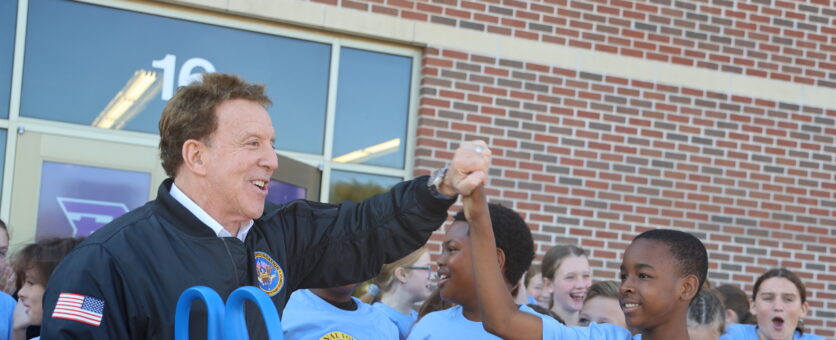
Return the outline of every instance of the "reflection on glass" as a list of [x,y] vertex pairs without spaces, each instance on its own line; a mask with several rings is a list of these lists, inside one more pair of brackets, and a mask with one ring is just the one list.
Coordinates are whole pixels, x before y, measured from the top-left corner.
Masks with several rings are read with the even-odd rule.
[[12,65],[16,27],[17,0],[2,0],[0,3],[0,118],[8,118],[9,101],[11,86],[11,81]]
[[[29,6],[21,107],[21,116],[79,124],[115,128],[156,134],[162,109],[178,87],[189,83],[202,73],[215,71],[236,74],[253,83],[265,84],[267,93],[275,104],[268,109],[276,129],[277,145],[280,149],[322,155],[331,45],[168,18],[65,0],[29,0]],[[136,76],[137,69],[155,73],[156,81],[145,91],[149,98],[143,109],[140,105],[142,97],[129,93],[135,88],[125,83]],[[119,92],[124,93],[125,101],[120,101]],[[0,0],[4,7],[7,0]]]
[[87,237],[101,227],[127,212],[147,203],[151,177],[149,173],[44,161],[42,167],[38,209],[36,240],[51,237]]
[[147,104],[161,89],[161,83],[157,81],[157,76],[155,72],[142,70],[138,70],[122,89],[110,102],[94,121],[91,125],[96,127],[108,129],[122,129],[124,125],[140,112]]
[[297,186],[273,179],[270,179],[268,187],[268,193],[266,199],[268,201],[275,204],[283,204],[298,199],[305,199],[306,197],[307,189],[303,187]]
[[399,149],[401,142],[401,138],[397,138],[378,144],[362,149],[353,151],[334,158],[332,161],[342,163],[361,163],[369,159],[382,156],[396,151]]
[[334,161],[340,161],[340,157],[382,146],[391,146],[392,140],[397,140],[397,146],[387,152],[366,153],[360,157],[353,158],[350,162],[396,168],[404,168],[404,160],[411,79],[412,58],[347,48],[340,50],[340,64],[333,151]]
[[335,170],[331,172],[330,194],[329,203],[339,203],[347,201],[359,202],[371,196],[388,191],[394,185],[402,181],[400,178],[343,171]]

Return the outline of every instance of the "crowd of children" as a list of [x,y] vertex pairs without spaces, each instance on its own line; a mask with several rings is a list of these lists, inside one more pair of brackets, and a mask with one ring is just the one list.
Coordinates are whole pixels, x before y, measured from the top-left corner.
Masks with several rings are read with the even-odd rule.
[[[283,313],[282,325],[287,339],[576,339],[821,340],[818,336],[804,332],[803,319],[809,311],[805,285],[796,273],[783,268],[769,270],[759,277],[750,296],[735,285],[711,287],[707,281],[708,253],[700,240],[688,233],[666,229],[650,230],[637,235],[623,254],[619,281],[593,281],[587,253],[575,245],[559,245],[547,251],[540,266],[530,266],[535,255],[532,235],[524,220],[514,211],[501,205],[489,204],[481,187],[463,199],[464,208],[447,228],[440,258],[434,264],[426,247],[383,267],[379,275],[367,285],[361,299],[352,296],[359,283],[330,288],[300,290],[293,293]],[[3,264],[11,266],[12,295],[0,292],[0,339],[37,339],[37,327],[43,317],[41,299],[52,272],[59,262],[81,239],[65,238],[43,240],[23,247],[7,262],[3,253]],[[8,248],[8,237],[4,228],[0,228],[0,251]]]

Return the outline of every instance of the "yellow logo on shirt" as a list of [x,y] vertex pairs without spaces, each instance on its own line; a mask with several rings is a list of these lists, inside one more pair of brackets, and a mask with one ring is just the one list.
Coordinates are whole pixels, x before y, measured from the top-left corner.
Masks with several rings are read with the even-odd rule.
[[355,338],[347,334],[342,332],[335,331],[327,334],[321,337],[319,340],[356,340]]

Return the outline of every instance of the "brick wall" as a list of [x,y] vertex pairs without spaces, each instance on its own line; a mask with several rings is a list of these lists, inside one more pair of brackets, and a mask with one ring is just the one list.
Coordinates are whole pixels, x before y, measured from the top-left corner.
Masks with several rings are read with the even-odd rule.
[[576,243],[590,250],[595,279],[616,279],[622,251],[636,234],[649,228],[671,227],[696,233],[706,243],[710,254],[710,279],[714,284],[739,283],[750,293],[755,277],[770,268],[783,265],[799,273],[808,285],[811,311],[806,324],[817,334],[828,337],[836,335],[836,187],[836,108],[826,109],[711,92],[496,58],[447,49],[426,48],[423,60],[416,171],[422,174],[440,166],[460,141],[478,138],[487,140],[494,153],[490,195],[524,214],[538,242],[538,256],[557,243]]
[[[836,112],[836,104],[820,107],[652,82],[485,55],[430,45],[424,51],[415,174],[426,174],[442,165],[461,140],[486,139],[495,154],[490,189],[492,198],[522,213],[533,229],[539,257],[555,243],[577,243],[590,250],[595,280],[615,279],[623,250],[635,235],[650,228],[671,227],[695,233],[707,244],[710,256],[710,279],[714,284],[737,283],[750,293],[756,276],[772,267],[785,266],[799,273],[809,287],[810,312],[806,320],[807,330],[827,338],[836,338]],[[836,2],[828,0],[753,0],[749,1],[509,0],[302,0],[434,24],[625,56],[836,90]],[[441,232],[434,235],[430,245],[438,251]]]
[[828,0],[785,1],[773,0],[734,1],[728,0],[653,0],[645,1],[613,0],[483,0],[477,1],[455,0],[414,1],[403,0],[309,0],[316,2],[399,17],[407,20],[426,21],[471,30],[475,30],[622,55],[735,73],[832,88],[836,88],[836,1]]

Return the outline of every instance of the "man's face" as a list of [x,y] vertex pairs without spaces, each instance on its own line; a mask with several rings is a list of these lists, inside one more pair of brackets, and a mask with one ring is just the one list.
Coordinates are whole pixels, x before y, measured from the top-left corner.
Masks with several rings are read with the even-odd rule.
[[216,106],[217,130],[204,141],[205,153],[201,159],[205,162],[206,179],[205,190],[210,196],[206,200],[209,207],[208,211],[214,211],[220,216],[213,216],[222,223],[242,222],[262,216],[269,180],[278,165],[277,157],[273,148],[274,136],[274,129],[269,115],[262,105],[255,102],[241,99],[231,99],[223,102]]
[[621,305],[627,325],[632,328],[645,329],[650,329],[667,322],[674,313],[682,281],[679,275],[680,270],[671,253],[668,245],[655,240],[637,239],[626,249],[621,269]]
[[466,222],[460,221],[455,221],[451,225],[446,234],[442,246],[442,254],[438,261],[439,271],[439,279],[438,286],[440,290],[441,297],[445,300],[450,301],[465,306],[476,306],[475,283],[473,277],[471,252],[470,251],[470,241],[468,233],[469,226]]

